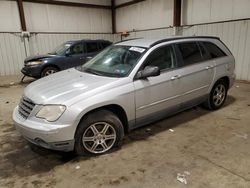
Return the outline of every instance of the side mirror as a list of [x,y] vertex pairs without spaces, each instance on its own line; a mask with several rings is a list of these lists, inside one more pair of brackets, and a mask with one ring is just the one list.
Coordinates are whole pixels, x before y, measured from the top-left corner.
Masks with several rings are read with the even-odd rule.
[[146,66],[143,70],[138,72],[136,78],[139,79],[144,79],[148,77],[152,77],[161,75],[160,74],[160,70],[159,67],[155,66]]

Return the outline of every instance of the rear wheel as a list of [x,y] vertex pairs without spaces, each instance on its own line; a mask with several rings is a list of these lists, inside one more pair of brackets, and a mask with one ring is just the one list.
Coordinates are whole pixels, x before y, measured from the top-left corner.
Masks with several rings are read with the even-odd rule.
[[209,109],[212,110],[216,110],[220,108],[224,103],[227,97],[227,93],[228,89],[226,82],[223,80],[218,80],[213,87],[207,100],[204,105]]
[[109,151],[116,146],[120,145],[123,137],[124,136],[124,132],[122,124],[118,117],[111,112],[106,110],[102,110],[89,114],[82,120],[78,127],[76,131],[75,138],[75,150],[78,155],[95,154],[101,154]]
[[41,76],[42,77],[44,77],[55,73],[59,71],[56,67],[47,67],[42,71]]

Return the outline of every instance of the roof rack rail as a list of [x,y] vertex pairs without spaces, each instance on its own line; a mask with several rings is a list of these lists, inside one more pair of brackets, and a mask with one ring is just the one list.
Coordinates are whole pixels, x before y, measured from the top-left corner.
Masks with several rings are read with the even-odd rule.
[[207,38],[216,39],[220,39],[219,37],[211,36],[188,36],[184,37],[176,37],[164,39],[160,40],[155,42],[150,45],[150,48],[158,44],[165,42],[172,41],[172,40],[185,39],[200,38]]
[[134,40],[139,39],[143,39],[143,37],[139,37],[137,38],[133,38],[125,40],[120,41],[113,44],[117,44],[123,42]]

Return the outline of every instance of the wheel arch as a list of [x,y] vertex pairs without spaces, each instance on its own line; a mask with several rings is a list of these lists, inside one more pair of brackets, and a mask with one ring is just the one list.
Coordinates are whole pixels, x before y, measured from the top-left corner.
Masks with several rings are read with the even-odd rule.
[[82,116],[78,124],[77,123],[76,131],[79,125],[80,125],[82,121],[87,115],[95,112],[101,110],[107,110],[113,113],[119,118],[122,123],[124,131],[124,133],[127,133],[129,130],[128,124],[128,120],[127,115],[124,109],[120,105],[116,104],[111,104],[107,105],[95,108],[96,109],[92,109],[86,113],[82,115]]
[[214,82],[216,83],[221,80],[223,80],[226,84],[228,90],[230,85],[230,80],[228,76],[224,76],[222,77],[216,80],[218,81]]

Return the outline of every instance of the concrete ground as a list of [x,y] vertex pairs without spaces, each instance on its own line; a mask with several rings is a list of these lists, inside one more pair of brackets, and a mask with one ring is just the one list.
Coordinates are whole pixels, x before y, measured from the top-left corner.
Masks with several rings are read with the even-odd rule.
[[[222,109],[213,112],[205,110],[199,107],[191,109],[164,120],[136,130],[125,137],[123,146],[114,152],[96,157],[77,157],[72,153],[63,153],[51,151],[30,145],[22,138],[14,128],[11,118],[12,110],[18,103],[26,84],[18,84],[14,81],[11,85],[3,84],[6,78],[0,79],[0,188],[11,187],[25,188],[30,187],[85,187],[89,188],[99,187],[160,188],[180,188],[184,187],[201,188],[250,188],[250,84],[236,83],[230,91],[225,105]],[[176,180],[178,172],[186,177],[187,185]]]

